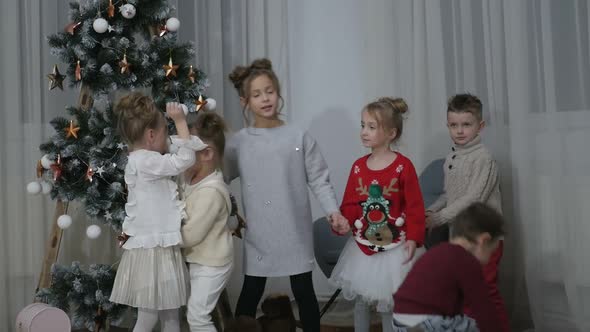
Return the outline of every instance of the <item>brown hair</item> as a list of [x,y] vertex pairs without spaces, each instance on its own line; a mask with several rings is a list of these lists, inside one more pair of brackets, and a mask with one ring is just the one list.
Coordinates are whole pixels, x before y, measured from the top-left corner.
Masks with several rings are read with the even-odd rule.
[[449,98],[447,112],[462,113],[470,113],[474,115],[479,121],[482,121],[482,103],[478,97],[471,94],[468,93],[464,94],[458,94]]
[[497,239],[505,234],[503,217],[494,209],[485,204],[477,201],[461,211],[455,218],[452,224],[451,237],[463,237],[472,242],[474,242],[477,236],[484,233],[489,233],[492,239]]
[[371,115],[375,117],[379,125],[384,129],[389,131],[395,129],[396,131],[396,137],[392,140],[395,141],[401,137],[403,130],[403,116],[408,110],[408,106],[403,98],[382,97],[366,105],[363,110],[368,112]]
[[187,123],[190,131],[196,131],[197,136],[206,143],[213,146],[217,151],[220,160],[222,160],[225,147],[225,132],[227,127],[222,117],[212,111],[201,111],[197,113],[190,113],[187,117]]
[[[284,101],[281,94],[280,84],[277,76],[272,67],[272,63],[268,58],[255,59],[249,66],[236,66],[233,71],[228,75],[229,79],[233,84],[237,91],[240,97],[245,99],[247,104],[250,96],[249,94],[251,82],[256,78],[262,75],[266,75],[272,82],[279,98],[282,103],[278,110],[278,114],[284,105]],[[245,105],[242,111],[245,119],[246,117],[246,106]]]
[[158,128],[164,124],[164,118],[162,113],[158,111],[152,98],[141,93],[137,92],[133,92],[119,99],[114,109],[115,114],[117,114],[117,128],[123,140],[129,144],[133,144],[142,139],[145,130]]

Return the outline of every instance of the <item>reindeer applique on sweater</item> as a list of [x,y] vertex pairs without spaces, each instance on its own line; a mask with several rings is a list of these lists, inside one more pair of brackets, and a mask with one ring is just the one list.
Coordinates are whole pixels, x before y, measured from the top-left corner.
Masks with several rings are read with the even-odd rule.
[[405,240],[405,232],[398,229],[405,223],[403,213],[400,217],[395,218],[390,215],[390,201],[384,198],[383,195],[398,190],[395,186],[398,179],[394,177],[388,186],[384,188],[379,185],[374,183],[370,185],[368,190],[362,183],[362,178],[359,178],[359,187],[355,189],[362,195],[368,196],[367,200],[361,203],[362,209],[362,217],[354,222],[355,229],[353,232],[355,240],[359,243],[364,245],[376,252],[388,250],[395,247]]

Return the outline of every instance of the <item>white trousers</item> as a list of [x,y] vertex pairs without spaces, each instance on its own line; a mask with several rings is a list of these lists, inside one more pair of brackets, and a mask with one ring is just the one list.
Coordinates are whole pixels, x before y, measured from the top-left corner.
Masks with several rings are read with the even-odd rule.
[[187,306],[187,318],[191,332],[217,332],[211,318],[211,313],[214,309],[221,294],[230,277],[233,266],[233,262],[224,266],[218,267],[214,267],[191,263],[189,269],[191,290]]

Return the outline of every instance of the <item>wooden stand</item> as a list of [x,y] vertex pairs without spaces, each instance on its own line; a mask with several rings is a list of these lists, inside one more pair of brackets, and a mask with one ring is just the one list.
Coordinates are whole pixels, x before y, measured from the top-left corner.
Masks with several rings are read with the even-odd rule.
[[45,255],[38,283],[37,290],[50,287],[51,283],[51,266],[57,261],[63,230],[58,227],[57,220],[61,215],[65,213],[65,204],[61,200],[57,200],[53,221]]
[[[51,284],[51,267],[57,260],[59,252],[63,230],[58,227],[57,223],[57,219],[67,211],[67,203],[61,202],[63,201],[57,199],[52,226],[42,267],[37,288],[37,291],[42,288],[48,288]],[[92,107],[93,101],[92,95],[90,89],[86,86],[82,84],[78,102],[78,106],[87,112]]]

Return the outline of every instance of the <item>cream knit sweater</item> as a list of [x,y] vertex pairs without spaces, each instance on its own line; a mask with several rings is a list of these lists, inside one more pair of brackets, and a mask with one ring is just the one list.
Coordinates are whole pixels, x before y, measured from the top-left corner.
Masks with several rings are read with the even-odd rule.
[[227,223],[231,209],[231,203],[227,187],[223,180],[223,175],[219,170],[194,185],[184,184],[184,199],[186,203],[186,212],[188,217],[184,222],[181,230],[183,241],[183,253],[187,262],[210,266],[223,266],[233,261],[233,241],[231,232],[228,228]]
[[490,153],[483,145],[478,135],[474,140],[463,146],[456,146],[452,148],[452,152],[447,156],[444,165],[444,194],[426,210],[432,211],[430,218],[434,225],[439,225],[450,222],[463,209],[475,202],[483,202],[494,208],[501,213],[501,196],[499,186],[498,166]]

